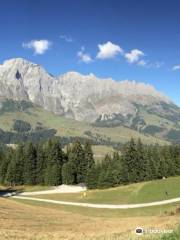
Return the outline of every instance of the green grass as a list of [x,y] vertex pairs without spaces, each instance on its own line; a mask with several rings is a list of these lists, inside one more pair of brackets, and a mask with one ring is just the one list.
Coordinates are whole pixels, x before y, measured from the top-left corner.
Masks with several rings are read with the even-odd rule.
[[110,146],[102,145],[93,145],[92,148],[94,155],[94,159],[95,157],[96,162],[101,162],[102,160],[102,158],[103,160],[106,154],[114,155],[112,154],[116,151]]
[[148,113],[146,112],[148,111],[142,111],[140,115],[143,116],[144,119],[147,125],[154,125],[158,126],[162,125],[166,127],[168,129],[172,127],[173,127],[174,123],[169,120],[168,120],[157,115],[152,114]]
[[91,131],[92,136],[96,138],[98,134],[102,139],[110,138],[114,142],[119,142],[124,143],[128,141],[132,137],[136,138],[141,138],[143,142],[148,144],[153,143],[157,143],[161,145],[168,144],[168,142],[152,136],[148,135],[144,135],[134,130],[128,128],[122,127],[107,128],[95,127],[90,124],[85,122],[81,122],[66,118],[58,116],[52,113],[47,111],[40,107],[34,107],[29,109],[23,112],[13,111],[15,112],[6,112],[0,115],[0,128],[9,132],[12,128],[14,118],[17,119],[29,122],[34,128],[37,122],[41,122],[45,127],[49,128],[53,128],[57,130],[57,135],[69,137],[70,136],[89,137],[84,133],[87,131]]
[[49,186],[43,186],[39,185],[35,186],[27,185],[23,185],[25,186],[19,186],[20,189],[27,192],[41,191],[45,190],[49,190],[52,188]]
[[164,235],[156,239],[159,240],[179,240],[180,238],[180,227],[179,227],[174,231],[172,232],[174,233],[166,234],[162,234]]
[[[112,204],[121,204],[140,203],[144,203],[148,202],[159,201],[173,198],[180,197],[180,183],[180,176],[178,177],[171,177],[166,179],[158,180],[153,181],[134,184],[103,190],[93,190],[87,191],[87,196],[84,198],[82,193],[68,193],[64,194],[60,193],[59,194],[43,195],[36,196],[36,197],[56,200],[71,201],[78,202],[82,202]],[[168,196],[164,193],[167,191],[168,192]]]

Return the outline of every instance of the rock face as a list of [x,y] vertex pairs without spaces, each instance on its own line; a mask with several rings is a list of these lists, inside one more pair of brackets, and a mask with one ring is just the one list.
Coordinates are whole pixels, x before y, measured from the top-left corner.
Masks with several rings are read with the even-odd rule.
[[100,79],[92,74],[84,76],[76,72],[69,72],[58,77],[54,77],[49,74],[39,65],[32,63],[20,58],[5,61],[0,67],[0,97],[11,98],[15,100],[27,100],[41,106],[45,109],[66,117],[82,121],[93,122],[117,119],[117,116],[125,119],[130,116],[135,116],[138,110],[137,105],[155,107],[158,103],[163,103],[166,105],[172,105],[171,100],[157,91],[152,86],[141,83],[137,83],[133,81],[120,81],[118,82],[111,79]]

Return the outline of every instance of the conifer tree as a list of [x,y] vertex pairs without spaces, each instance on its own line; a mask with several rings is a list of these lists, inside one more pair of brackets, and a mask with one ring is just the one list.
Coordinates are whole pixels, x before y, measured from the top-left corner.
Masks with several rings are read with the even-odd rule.
[[122,161],[120,156],[118,152],[114,152],[113,155],[111,166],[112,167],[113,177],[114,186],[116,186],[120,184],[121,182],[122,184],[122,170],[123,172],[122,165]]
[[13,186],[15,185],[15,161],[13,161],[11,160],[8,166],[5,179],[7,180],[5,181],[8,185]]
[[136,144],[133,138],[132,138],[129,143],[126,144],[123,150],[122,164],[123,168],[123,182],[137,182],[138,177],[137,174],[137,151]]
[[136,173],[136,181],[139,182],[144,180],[147,179],[148,173],[148,168],[147,170],[148,165],[147,163],[148,161],[146,153],[146,150],[144,146],[141,141],[141,139],[138,139],[136,147],[137,148],[136,152],[137,150],[137,158],[135,159],[136,161],[136,167],[135,165]]
[[37,175],[36,180],[38,185],[39,184],[43,185],[45,182],[44,177],[45,179],[45,170],[47,166],[45,155],[45,152],[43,148],[43,145],[39,143],[37,146],[37,167],[36,171]]
[[174,161],[174,157],[172,156],[171,155],[170,147],[168,146],[162,148],[162,153],[166,166],[167,170],[166,168],[166,176],[174,176],[176,171]]
[[87,163],[86,163],[84,151],[79,141],[77,141],[73,144],[70,155],[69,156],[69,160],[75,167],[76,174],[75,179],[76,183],[81,183],[85,182],[85,180],[87,172]]
[[98,185],[99,169],[99,167],[94,165],[92,167],[88,169],[86,179],[86,181],[85,181],[88,188],[91,189],[96,189]]
[[174,163],[175,173],[176,175],[180,175],[180,146],[178,147],[179,146],[174,146],[171,150],[171,157],[172,155],[171,159],[172,158]]
[[64,163],[62,169],[62,183],[67,184],[74,184],[75,182],[75,175],[76,177],[75,171],[75,167],[73,163],[71,162],[66,162],[68,163]]
[[53,140],[49,140],[46,151],[46,157],[47,167],[45,173],[45,183],[49,185],[60,185],[62,182],[62,178],[61,173],[63,162],[63,154],[60,142],[59,143],[58,139],[51,139]]
[[89,141],[86,141],[85,144],[84,148],[85,160],[87,165],[87,169],[85,170],[89,171],[87,170],[93,167],[95,163],[93,155],[92,147]]
[[5,184],[5,180],[6,176],[9,163],[11,160],[12,159],[14,158],[14,153],[12,149],[9,149],[5,148],[6,150],[6,155],[2,149],[0,151],[0,182],[1,184]]
[[15,157],[16,167],[16,172],[15,177],[16,175],[15,181],[17,185],[21,185],[24,184],[23,174],[24,168],[25,159],[24,154],[24,147],[23,145],[19,145],[16,151]]
[[148,147],[146,152],[146,156],[145,156],[147,160],[146,163],[147,163],[146,172],[146,176],[144,180],[150,180],[157,179],[158,177],[158,165],[153,156],[156,156],[153,153],[153,149],[149,147]]
[[11,149],[10,152],[11,152],[10,159],[7,170],[6,177],[6,183],[10,184],[11,185],[22,185],[24,183],[23,180],[24,156],[23,145],[21,145],[15,150]]
[[37,154],[35,146],[31,143],[28,143],[25,147],[25,157],[24,174],[24,183],[26,184],[33,185],[37,183],[37,174],[36,170],[37,168]]

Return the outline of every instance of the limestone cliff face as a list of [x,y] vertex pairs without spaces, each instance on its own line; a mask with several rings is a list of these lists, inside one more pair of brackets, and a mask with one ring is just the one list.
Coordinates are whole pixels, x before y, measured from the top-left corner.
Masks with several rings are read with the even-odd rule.
[[76,72],[69,72],[58,77],[54,77],[49,74],[39,65],[32,63],[20,58],[16,58],[4,62],[0,67],[0,97],[11,98],[17,100],[27,100],[41,106],[45,109],[54,112],[54,113],[78,120],[92,122],[94,122],[98,119],[102,120],[106,119],[111,119],[119,114],[125,117],[129,115],[136,115],[137,109],[136,105],[149,106],[154,106],[158,103],[162,102],[171,106],[172,103],[169,98],[160,93],[151,86],[143,83],[137,83],[133,81],[120,81],[118,82],[111,79],[100,79],[92,74],[84,76]]
[[4,64],[0,66],[0,96],[6,97],[8,98],[12,98],[16,100],[28,100],[45,108],[59,114],[63,114],[63,109],[62,109],[60,100],[61,98],[61,92],[57,91],[56,84],[56,80],[45,71],[40,65],[34,64],[18,57],[17,59],[12,59],[4,62]]

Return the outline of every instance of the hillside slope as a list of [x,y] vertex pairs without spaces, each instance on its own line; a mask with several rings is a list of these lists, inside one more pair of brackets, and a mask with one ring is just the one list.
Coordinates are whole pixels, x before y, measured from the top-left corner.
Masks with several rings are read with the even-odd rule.
[[0,128],[4,131],[14,132],[13,127],[15,120],[21,120],[27,122],[31,124],[32,128],[30,132],[38,128],[40,125],[42,129],[53,129],[57,130],[56,135],[63,137],[79,137],[93,140],[95,142],[102,145],[114,145],[114,143],[124,143],[130,139],[131,137],[138,138],[140,137],[143,141],[145,143],[149,144],[153,143],[157,143],[162,145],[169,143],[166,141],[152,136],[148,134],[139,133],[138,131],[123,126],[113,127],[103,127],[93,126],[92,124],[78,121],[59,116],[29,102],[21,101],[16,101],[4,99],[3,101],[1,98],[0,121]]

